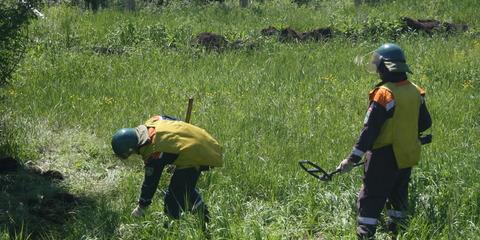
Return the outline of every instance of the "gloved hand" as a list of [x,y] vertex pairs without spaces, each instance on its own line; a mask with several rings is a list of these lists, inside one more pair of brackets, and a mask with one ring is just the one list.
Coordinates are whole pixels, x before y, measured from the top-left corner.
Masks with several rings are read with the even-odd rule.
[[133,210],[131,214],[132,216],[137,218],[142,217],[144,216],[146,211],[146,207],[142,207],[138,205],[137,206],[134,210]]
[[347,158],[347,159],[342,160],[339,165],[338,164],[337,170],[339,170],[342,172],[340,173],[345,173],[351,171],[354,165],[354,163]]

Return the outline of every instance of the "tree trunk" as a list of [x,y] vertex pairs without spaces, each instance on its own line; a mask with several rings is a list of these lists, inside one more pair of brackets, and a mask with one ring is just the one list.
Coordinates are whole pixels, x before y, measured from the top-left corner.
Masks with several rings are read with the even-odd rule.
[[249,0],[239,0],[241,8],[242,7],[247,7],[249,4]]
[[136,7],[136,5],[135,0],[124,0],[126,10],[130,11],[134,11]]

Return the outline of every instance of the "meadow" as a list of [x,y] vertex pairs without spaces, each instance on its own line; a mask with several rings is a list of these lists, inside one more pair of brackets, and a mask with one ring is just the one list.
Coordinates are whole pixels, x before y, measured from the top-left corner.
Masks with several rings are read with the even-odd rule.
[[[395,42],[404,49],[413,74],[408,78],[426,90],[427,105],[433,119],[433,143],[423,147],[421,164],[413,170],[410,192],[410,225],[398,235],[398,239],[480,239],[480,93],[480,5],[476,0],[402,1],[381,1],[356,8],[352,1],[314,1],[300,6],[285,0],[254,2],[247,8],[240,8],[237,1],[218,3],[173,2],[161,8],[147,7],[135,12],[107,9],[93,12],[66,5],[45,6],[42,10],[47,18],[35,20],[28,28],[30,45],[10,84],[0,89],[2,130],[1,155],[15,156],[25,164],[29,161],[42,168],[60,171],[65,177],[64,181],[49,182],[19,174],[12,183],[7,181],[8,175],[0,176],[3,184],[0,205],[0,239],[59,239],[206,239],[197,219],[189,214],[167,228],[161,226],[170,220],[163,214],[162,192],[168,183],[169,174],[165,172],[146,218],[134,219],[129,214],[135,206],[143,177],[143,162],[136,156],[123,163],[113,156],[110,145],[111,135],[119,128],[137,126],[153,115],[164,114],[183,118],[188,97],[193,96],[195,100],[191,122],[211,133],[223,145],[225,166],[203,174],[198,186],[212,213],[210,239],[355,239],[356,197],[361,184],[362,169],[358,168],[327,183],[317,181],[299,168],[297,161],[307,158],[332,171],[348,154],[359,135],[368,101],[367,95],[379,78],[354,63],[355,57],[364,55],[386,42]],[[261,36],[260,30],[269,26],[290,27],[303,31],[330,26],[342,31],[358,33],[357,37],[334,36],[323,41],[281,43],[274,37]],[[39,216],[22,200],[46,197],[59,189],[78,196],[80,204],[65,209],[57,221]],[[418,32],[399,33],[392,37],[401,18],[405,16],[469,24],[467,32],[427,34]],[[213,51],[191,45],[194,36],[202,32],[212,32],[224,35],[228,41],[243,39],[254,47]],[[380,227],[377,239],[387,239],[387,233]],[[115,52],[96,52],[98,48],[116,49]],[[366,28],[376,30],[364,34]]]

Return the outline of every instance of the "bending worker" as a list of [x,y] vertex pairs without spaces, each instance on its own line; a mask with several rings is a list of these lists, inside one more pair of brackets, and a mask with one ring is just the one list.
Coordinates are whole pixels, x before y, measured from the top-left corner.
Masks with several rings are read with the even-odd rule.
[[422,132],[431,127],[431,118],[425,103],[425,92],[408,80],[406,72],[411,73],[405,59],[404,52],[398,45],[388,43],[381,46],[373,52],[372,60],[370,65],[371,69],[377,73],[381,81],[369,94],[369,105],[364,122],[364,126],[356,143],[349,157],[343,160],[338,167],[342,172],[349,172],[355,163],[359,162],[367,151],[371,151],[371,155],[366,160],[362,187],[359,193],[357,204],[358,210],[358,219],[357,236],[361,239],[373,239],[380,214],[386,203],[387,212],[387,229],[396,235],[398,224],[405,223],[408,198],[408,187],[412,167],[418,164],[420,157],[421,144],[419,138]]
[[206,205],[196,188],[196,184],[202,171],[207,170],[211,167],[219,167],[223,165],[222,154],[222,148],[214,138],[204,130],[191,124],[168,117],[154,116],[144,124],[134,128],[124,128],[117,131],[112,138],[112,148],[116,155],[124,160],[134,153],[141,154],[145,164],[145,176],[137,206],[131,214],[136,217],[140,217],[144,215],[147,208],[151,203],[163,170],[167,164],[172,164],[176,167],[164,198],[164,210],[166,214],[174,219],[178,219],[183,211],[191,211],[199,214],[205,223],[209,223],[209,213]]

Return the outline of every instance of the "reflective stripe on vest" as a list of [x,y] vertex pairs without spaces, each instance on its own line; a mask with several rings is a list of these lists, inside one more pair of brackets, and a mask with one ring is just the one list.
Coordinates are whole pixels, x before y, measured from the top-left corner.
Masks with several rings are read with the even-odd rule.
[[418,125],[419,111],[421,100],[420,90],[415,85],[408,81],[405,81],[400,84],[389,82],[379,87],[381,88],[385,88],[392,93],[395,101],[395,108],[393,116],[384,123],[377,138],[374,143],[373,149],[377,149],[388,145],[392,145],[397,164],[400,169],[410,167],[417,165],[420,159],[420,142],[418,138]]
[[144,124],[149,128],[155,128],[155,134],[151,140],[152,143],[140,148],[139,152],[146,161],[153,153],[164,152],[178,154],[177,159],[173,162],[179,169],[191,167],[206,166],[219,167],[223,166],[222,153],[222,149],[218,142],[209,134],[204,130],[191,124],[180,121],[162,120],[161,119],[155,120],[151,119]]

